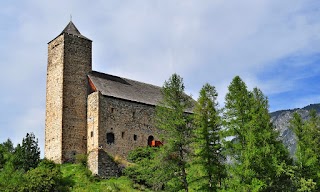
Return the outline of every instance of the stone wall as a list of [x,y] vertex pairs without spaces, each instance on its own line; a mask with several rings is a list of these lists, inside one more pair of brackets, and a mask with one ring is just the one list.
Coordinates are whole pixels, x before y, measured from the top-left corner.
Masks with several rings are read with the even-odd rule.
[[100,125],[99,118],[99,107],[100,103],[99,100],[101,95],[100,92],[93,92],[88,96],[87,103],[88,104],[87,109],[87,152],[89,153],[94,149],[100,148],[99,147],[98,139],[99,135],[99,123]]
[[[154,127],[154,119],[155,107],[150,105],[143,104],[115,98],[103,96],[100,92],[94,92],[89,95],[88,98],[87,124],[88,130],[87,136],[88,166],[94,175],[98,175],[104,177],[118,176],[120,173],[119,167],[114,163],[111,157],[119,156],[125,159],[130,151],[138,147],[148,145],[148,139],[151,135],[154,139],[159,140],[160,131]],[[110,137],[111,134],[114,137]]]
[[49,43],[48,50],[47,94],[46,119],[46,138],[45,157],[59,163],[73,161],[76,154],[86,154],[87,146],[87,117],[86,119],[87,105],[88,85],[87,75],[92,69],[91,59],[92,51],[92,42],[89,40],[69,34],[62,34]]
[[63,73],[64,51],[64,39],[62,35],[49,43],[48,48],[48,59],[47,72],[46,95],[46,110],[45,133],[45,157],[54,161],[57,163],[61,163],[62,145],[62,114],[63,80]]
[[[148,138],[152,137],[157,140],[161,140],[159,137],[161,131],[155,128],[154,122],[154,118],[155,108],[154,106],[128,101],[110,97],[102,96],[100,100],[100,110],[99,133],[98,137],[99,139],[99,146],[113,156],[118,155],[126,159],[129,151],[141,146],[148,146]],[[111,139],[113,134],[113,140]]]
[[98,156],[98,148],[94,149],[93,149],[89,151],[88,150],[87,164],[88,168],[92,173],[93,175],[97,175],[97,176],[99,175],[99,171]]
[[119,177],[121,174],[121,170],[119,166],[118,165],[108,153],[102,149],[95,149],[91,151],[90,151],[88,155],[88,167],[91,171],[93,175],[96,175],[102,178],[104,178]]
[[106,178],[115,177],[119,177],[121,174],[120,169],[117,163],[115,163],[113,159],[107,152],[102,149],[99,149],[98,152],[99,176]]

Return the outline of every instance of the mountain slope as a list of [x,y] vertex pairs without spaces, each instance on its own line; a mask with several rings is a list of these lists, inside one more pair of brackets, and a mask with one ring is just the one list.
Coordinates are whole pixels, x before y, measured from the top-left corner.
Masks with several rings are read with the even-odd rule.
[[309,112],[312,108],[316,110],[318,115],[320,115],[320,103],[318,104],[312,104],[302,108],[291,109],[287,110],[283,110],[277,111],[270,113],[272,122],[280,133],[280,137],[283,141],[285,145],[289,148],[290,153],[293,157],[296,147],[296,142],[294,134],[292,130],[291,131],[289,127],[290,123],[291,118],[292,119],[294,112],[298,112],[302,117],[304,119],[308,119],[309,117]]

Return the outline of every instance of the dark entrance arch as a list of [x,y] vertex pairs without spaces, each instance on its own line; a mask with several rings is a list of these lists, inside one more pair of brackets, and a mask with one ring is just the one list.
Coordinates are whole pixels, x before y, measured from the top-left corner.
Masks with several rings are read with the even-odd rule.
[[147,141],[148,146],[152,146],[152,142],[154,139],[154,138],[151,134],[148,138],[148,143]]

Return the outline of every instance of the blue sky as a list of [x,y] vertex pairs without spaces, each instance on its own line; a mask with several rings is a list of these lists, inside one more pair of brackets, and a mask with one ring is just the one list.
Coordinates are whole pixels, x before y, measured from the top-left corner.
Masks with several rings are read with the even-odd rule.
[[320,0],[244,0],[240,1],[230,0],[152,0],[103,0],[91,1],[85,0],[53,1],[33,0],[19,1],[0,1],[0,54],[1,61],[0,90],[0,143],[9,137],[16,143],[20,142],[27,132],[34,132],[39,139],[42,152],[44,144],[45,90],[47,55],[47,43],[58,35],[68,23],[72,13],[72,20],[83,35],[93,40],[93,69],[99,71],[150,83],[161,86],[170,75],[176,72],[184,78],[186,92],[196,99],[203,84],[208,82],[218,89],[220,106],[222,107],[229,83],[235,75],[239,75],[250,89],[257,86],[268,96],[271,111],[283,109],[302,107],[312,103],[320,103]]

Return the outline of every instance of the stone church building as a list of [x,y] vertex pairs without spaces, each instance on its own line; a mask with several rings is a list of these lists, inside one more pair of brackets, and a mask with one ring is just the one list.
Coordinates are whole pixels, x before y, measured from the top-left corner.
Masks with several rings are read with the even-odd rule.
[[77,154],[88,154],[88,165],[93,174],[107,177],[117,175],[117,169],[110,156],[120,156],[125,158],[129,152],[137,147],[154,144],[154,140],[159,140],[159,130],[155,128],[153,118],[156,104],[161,100],[161,89],[160,87],[137,81],[98,72],[92,70],[92,41],[81,34],[74,24],[73,25],[72,20],[58,36],[48,43],[48,55],[47,76],[46,99],[45,144],[45,157],[57,163],[73,162]]

